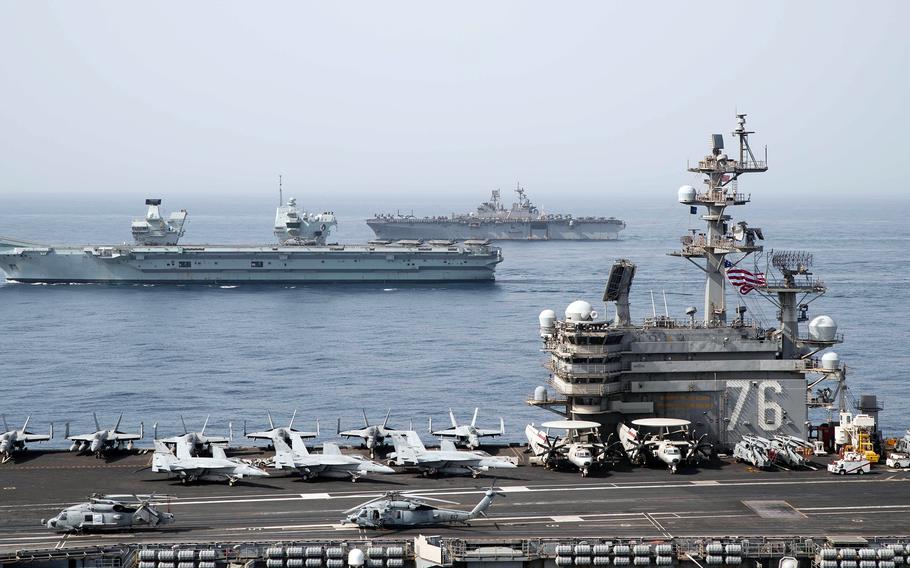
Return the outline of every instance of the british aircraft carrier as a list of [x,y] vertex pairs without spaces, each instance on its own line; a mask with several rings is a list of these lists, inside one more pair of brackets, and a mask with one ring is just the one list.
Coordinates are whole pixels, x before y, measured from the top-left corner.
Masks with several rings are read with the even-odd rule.
[[0,237],[0,269],[9,280],[28,283],[301,283],[346,282],[470,282],[493,280],[496,266],[502,259],[500,249],[478,239],[458,243],[449,240],[423,241],[374,241],[360,245],[330,244],[326,239],[337,223],[334,214],[327,212],[312,214],[299,209],[293,198],[277,209],[274,231],[278,243],[272,245],[178,245],[188,213],[180,211],[164,218],[159,210],[161,199],[147,199],[147,216],[132,223],[133,244],[111,245],[46,245]]
[[377,215],[366,221],[379,239],[452,239],[456,240],[473,239],[506,240],[615,240],[626,225],[622,220],[611,217],[574,216],[567,214],[547,214],[540,211],[530,200],[521,186],[515,188],[519,199],[507,209],[503,204],[500,190],[493,190],[490,201],[482,203],[473,213],[418,218],[412,215]]

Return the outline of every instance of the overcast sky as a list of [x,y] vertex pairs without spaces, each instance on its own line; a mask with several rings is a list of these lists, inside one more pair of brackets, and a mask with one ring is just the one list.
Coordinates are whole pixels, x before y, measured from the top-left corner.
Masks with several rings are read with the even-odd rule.
[[278,174],[283,174],[288,192],[324,207],[360,206],[386,210],[417,204],[433,214],[480,202],[493,187],[511,188],[519,180],[551,212],[563,204],[591,204],[596,213],[612,213],[612,204],[675,196],[677,186],[694,181],[684,165],[705,153],[710,132],[730,133],[735,109],[748,113],[757,149],[768,144],[771,171],[743,183],[752,193],[780,197],[797,194],[844,197],[906,193],[908,71],[909,2],[449,2],[1,2],[0,7],[0,195],[9,202],[56,196],[104,196],[131,204],[149,195],[163,195],[174,208],[181,202],[274,195]]

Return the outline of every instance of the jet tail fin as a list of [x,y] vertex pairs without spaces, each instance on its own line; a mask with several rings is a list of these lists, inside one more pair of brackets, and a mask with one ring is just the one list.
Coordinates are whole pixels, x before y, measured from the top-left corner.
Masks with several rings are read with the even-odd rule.
[[368,418],[366,414],[365,409],[362,409],[362,414],[364,421],[364,426],[365,428],[369,428],[370,424],[369,423]]
[[382,425],[383,428],[386,428],[388,423],[391,411],[391,409],[390,407],[387,411],[387,413]]
[[97,418],[96,412],[93,411],[93,416],[96,428],[96,431],[100,431],[101,430],[99,422]]
[[280,437],[276,437],[274,440],[275,455],[274,462],[277,468],[294,468],[294,452],[292,452],[292,448],[288,446],[284,439]]
[[[309,454],[304,441],[302,437],[291,432],[291,438],[292,444],[291,448],[287,448],[290,450],[292,449],[295,454],[299,455],[304,456]],[[286,446],[288,445],[282,440],[280,441]]]
[[30,420],[30,416],[27,416],[27,417],[23,425],[22,430],[23,433],[27,431],[27,427]]
[[449,411],[449,415],[451,423],[453,428],[457,428],[457,422],[454,416],[453,410],[450,407]]
[[119,430],[120,426],[122,420],[123,412],[121,411],[118,417],[118,419],[113,429],[115,432]]
[[177,459],[166,445],[162,442],[158,440],[154,440],[155,449],[152,462],[152,471],[156,472],[161,471],[169,471],[171,465],[177,462]]
[[343,455],[338,445],[334,443],[330,442],[324,442],[323,447],[323,455]]
[[182,459],[190,459],[191,457],[190,447],[188,443],[178,442],[176,445],[176,450],[177,458]]
[[471,425],[472,427],[476,427],[476,421],[478,416],[479,408],[475,407],[474,413],[472,418]]
[[445,439],[440,441],[440,449],[443,451],[457,451],[457,447],[452,440]]
[[227,458],[226,453],[223,447],[216,445],[212,444],[211,448],[212,454],[214,459],[219,459],[226,460]]
[[5,414],[1,415],[0,416],[2,418],[4,430],[4,432],[6,432],[10,431],[10,430],[7,423],[6,416]]

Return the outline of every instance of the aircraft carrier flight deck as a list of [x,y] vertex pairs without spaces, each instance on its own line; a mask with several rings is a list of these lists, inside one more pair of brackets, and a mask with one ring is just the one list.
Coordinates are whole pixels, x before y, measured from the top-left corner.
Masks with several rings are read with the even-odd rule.
[[[299,476],[275,471],[270,477],[239,481],[235,486],[204,482],[186,485],[147,470],[150,454],[125,454],[104,460],[61,452],[32,451],[0,467],[0,554],[19,550],[61,549],[118,543],[173,543],[293,541],[298,539],[409,538],[422,534],[478,538],[568,537],[601,534],[631,537],[673,538],[687,536],[761,535],[770,536],[882,535],[884,526],[888,534],[910,534],[910,472],[882,467],[865,476],[835,476],[827,473],[821,461],[816,471],[759,471],[728,459],[673,475],[663,468],[620,467],[584,478],[573,472],[556,472],[525,465],[496,477],[496,485],[505,495],[490,508],[487,518],[473,520],[469,525],[397,530],[366,530],[340,524],[345,510],[393,489],[456,502],[453,507],[470,509],[495,479],[491,476],[426,478],[411,472],[364,478],[355,483],[342,480],[303,481]],[[66,506],[100,491],[125,494],[154,492],[156,501],[176,516],[174,524],[150,530],[113,534],[58,534],[40,524]],[[526,459],[520,447],[502,447],[498,453]],[[260,456],[257,450],[247,449],[232,454],[249,460]]]

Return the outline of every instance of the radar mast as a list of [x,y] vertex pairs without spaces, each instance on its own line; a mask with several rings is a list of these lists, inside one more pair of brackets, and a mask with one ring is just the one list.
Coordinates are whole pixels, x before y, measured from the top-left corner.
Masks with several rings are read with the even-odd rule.
[[[701,217],[707,224],[706,232],[682,236],[682,248],[669,254],[685,258],[700,268],[706,275],[704,303],[704,324],[710,326],[717,326],[726,324],[725,283],[725,257],[730,254],[741,253],[747,255],[763,249],[754,242],[763,238],[760,229],[750,228],[743,222],[730,226],[731,216],[726,213],[726,207],[744,205],[750,201],[750,195],[737,192],[737,180],[741,174],[767,171],[767,155],[764,161],[756,160],[749,144],[748,136],[754,132],[746,130],[746,114],[737,114],[737,127],[732,134],[739,139],[739,159],[731,159],[724,151],[724,143],[722,134],[713,134],[711,138],[711,153],[698,162],[695,167],[689,167],[688,171],[704,175],[705,190],[700,192],[691,186],[683,186],[679,191],[679,202],[691,207],[692,214],[697,213],[698,207],[705,207],[706,211]],[[705,258],[704,264],[696,262],[695,258]]]

